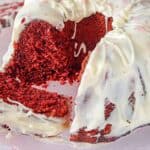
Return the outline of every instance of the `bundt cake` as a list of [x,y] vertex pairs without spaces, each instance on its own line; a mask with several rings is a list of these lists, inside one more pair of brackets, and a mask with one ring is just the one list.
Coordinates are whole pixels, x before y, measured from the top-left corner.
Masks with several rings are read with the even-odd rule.
[[[15,18],[11,42],[8,50],[4,56],[0,74],[0,126],[9,130],[31,135],[37,135],[43,137],[56,136],[68,128],[70,132],[70,140],[73,141],[93,143],[112,141],[128,133],[136,128],[150,123],[149,111],[150,109],[150,97],[149,93],[150,89],[149,83],[150,79],[150,54],[149,50],[150,42],[150,4],[149,0],[119,0],[115,1],[111,0],[25,0],[24,4]],[[58,81],[61,85],[68,84],[73,85],[78,82],[79,86],[75,97],[69,96],[48,90],[49,85],[51,85],[52,81]]]

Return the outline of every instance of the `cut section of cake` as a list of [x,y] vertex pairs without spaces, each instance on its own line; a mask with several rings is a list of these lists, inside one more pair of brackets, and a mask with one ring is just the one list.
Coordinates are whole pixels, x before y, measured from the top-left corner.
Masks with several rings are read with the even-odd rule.
[[[106,31],[112,30],[112,18],[107,18],[107,27],[105,16],[100,13],[88,13],[84,16],[76,15],[77,8],[72,8],[73,2],[67,1],[59,2],[55,0],[44,1],[40,0],[26,0],[23,7],[17,15],[14,24],[12,39],[9,48],[3,59],[0,76],[0,102],[1,113],[0,122],[1,126],[11,130],[27,134],[39,135],[43,137],[57,135],[69,127],[73,110],[73,99],[69,96],[52,92],[47,88],[51,85],[51,81],[59,81],[62,85],[68,82],[71,84],[79,82],[85,67],[85,62],[92,51],[100,40],[105,35]],[[71,10],[73,14],[69,14]],[[33,4],[35,8],[33,9]],[[86,6],[82,1],[82,3]]]

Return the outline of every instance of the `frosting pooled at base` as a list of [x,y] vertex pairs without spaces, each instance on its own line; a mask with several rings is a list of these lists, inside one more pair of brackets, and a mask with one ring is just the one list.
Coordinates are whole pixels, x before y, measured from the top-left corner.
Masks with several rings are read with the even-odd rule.
[[21,104],[10,100],[10,102],[12,102],[15,104],[17,104],[17,106],[7,104],[0,100],[0,107],[1,105],[0,112],[0,125],[4,126],[4,125],[9,127],[12,130],[10,131],[20,132],[24,134],[35,135],[41,136],[44,137],[53,136],[58,134],[63,131],[65,127],[65,123],[63,119],[56,118],[46,117],[43,115],[33,113],[31,109],[27,108]]

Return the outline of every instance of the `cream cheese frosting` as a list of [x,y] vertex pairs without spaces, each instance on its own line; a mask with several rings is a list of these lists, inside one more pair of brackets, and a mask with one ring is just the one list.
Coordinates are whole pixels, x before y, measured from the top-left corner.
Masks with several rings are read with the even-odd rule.
[[[105,137],[118,137],[140,126],[145,125],[150,123],[150,118],[149,114],[150,106],[150,93],[149,95],[150,87],[149,83],[150,79],[150,65],[150,53],[149,49],[150,45],[150,2],[142,0],[140,1],[134,1],[128,5],[124,8],[124,12],[121,12],[120,17],[116,17],[119,19],[114,20],[114,30],[106,34],[106,35],[97,45],[95,49],[92,53],[90,57],[81,81],[77,95],[76,100],[75,113],[75,117],[71,129],[71,133],[75,133],[81,129],[85,127],[87,131],[95,129],[99,129],[100,130],[104,129],[107,124],[112,124],[112,131]],[[108,119],[105,119],[105,105],[109,101],[115,105],[115,108]],[[135,102],[131,103],[129,99],[132,93],[135,99]]]
[[27,108],[21,104],[15,101],[9,100],[11,102],[18,105],[11,105],[4,102],[2,101],[4,100],[0,100],[0,125],[8,125],[11,130],[11,131],[20,132],[24,134],[34,135],[38,135],[44,137],[53,136],[58,134],[63,131],[64,131],[65,127],[65,120],[56,118],[46,117],[43,115],[33,113],[31,109]]
[[[150,80],[150,54],[149,50],[150,42],[150,5],[149,0],[69,0],[25,0],[24,6],[19,12],[15,20],[12,38],[9,48],[3,59],[3,64],[1,70],[4,70],[4,66],[9,62],[14,52],[13,43],[17,41],[21,32],[24,30],[26,24],[36,19],[43,20],[51,24],[59,30],[63,29],[64,23],[69,20],[77,22],[97,12],[103,13],[106,17],[113,17],[113,31],[107,33],[105,37],[98,43],[91,55],[88,63],[83,74],[77,95],[75,110],[75,117],[71,129],[71,133],[77,133],[82,127],[87,127],[87,130],[98,129],[103,129],[107,123],[112,123],[112,131],[107,137],[115,136],[119,136],[141,125],[150,123],[149,111],[150,109],[150,97],[149,93],[150,87],[148,83]],[[12,128],[18,127],[19,131],[31,134],[38,130],[41,134],[46,136],[58,134],[62,128],[60,124],[50,120],[43,124],[43,123],[38,115],[36,121],[26,116],[23,112],[19,113],[18,109],[23,107],[19,105],[16,107],[1,102],[0,105],[7,112],[0,115],[0,124],[9,123]],[[115,109],[106,121],[104,117],[104,106],[107,99],[115,105]],[[133,92],[136,99],[133,112],[133,107],[129,104],[128,99]],[[81,51],[86,52],[86,45],[83,43],[79,52],[75,56],[77,58]],[[88,93],[89,95],[86,103],[84,100]],[[74,30],[72,38],[75,38],[76,35]],[[15,119],[15,123],[9,116],[9,115]],[[21,23],[24,18],[25,23]],[[107,81],[105,79],[107,73]],[[30,124],[27,123],[29,120]]]

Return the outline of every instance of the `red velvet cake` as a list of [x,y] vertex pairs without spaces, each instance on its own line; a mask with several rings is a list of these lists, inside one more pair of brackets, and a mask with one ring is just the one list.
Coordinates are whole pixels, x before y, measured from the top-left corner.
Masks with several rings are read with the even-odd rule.
[[[150,117],[147,116],[150,106],[149,84],[150,78],[149,65],[150,63],[148,47],[150,44],[148,29],[149,21],[146,26],[145,23],[150,15],[148,8],[149,4],[147,0],[141,0],[139,4],[136,2],[128,2],[107,0],[103,2],[100,0],[60,0],[25,0],[24,6],[20,10],[16,17],[13,30],[12,39],[8,51],[4,56],[0,74],[0,126],[7,128],[12,131],[20,132],[24,134],[35,135],[39,135],[42,137],[55,136],[63,132],[66,128],[70,128],[71,140],[76,141],[94,143],[112,141],[126,134],[137,127],[150,123]],[[60,94],[48,91],[47,88],[53,81],[57,81],[61,84],[69,83],[71,85],[79,81],[79,86],[77,94],[75,98]],[[137,36],[141,35],[141,44],[138,43]],[[132,18],[136,13],[138,18]],[[143,15],[140,17],[141,11]],[[74,111],[76,115],[72,115]]]

